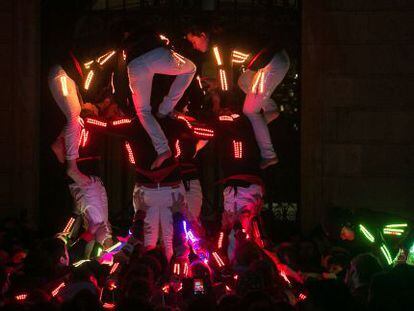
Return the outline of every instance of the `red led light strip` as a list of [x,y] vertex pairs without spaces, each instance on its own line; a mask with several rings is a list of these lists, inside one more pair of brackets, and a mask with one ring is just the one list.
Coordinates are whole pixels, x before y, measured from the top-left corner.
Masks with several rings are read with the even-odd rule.
[[214,131],[209,129],[196,127],[195,129],[194,127],[194,134],[206,137],[214,137]]
[[181,153],[180,143],[179,140],[177,140],[175,146],[176,150],[176,154],[175,157],[176,158],[180,157]]
[[119,263],[118,262],[114,263],[114,264],[111,269],[109,274],[111,274],[115,273],[119,266]]
[[90,124],[102,127],[107,127],[107,123],[105,122],[90,118],[87,118],[86,121],[89,125]]
[[65,288],[65,284],[63,281],[59,286],[54,289],[51,294],[52,294],[53,297],[55,297],[64,286]]
[[126,119],[122,119],[118,120],[112,122],[113,125],[116,126],[123,124],[128,124],[132,122],[132,120],[130,119],[124,118]]
[[243,156],[243,148],[242,143],[241,141],[237,141],[233,140],[234,156],[234,158],[239,159],[241,159]]
[[72,227],[75,221],[75,218],[71,217],[68,222],[63,231],[63,233],[69,233],[72,229]]
[[20,294],[15,296],[15,299],[19,301],[21,301],[26,300],[26,299],[28,295],[25,293],[24,294]]
[[221,249],[222,247],[223,240],[224,236],[224,232],[220,232],[218,242],[218,249]]
[[212,254],[216,261],[219,267],[223,267],[225,265],[223,261],[219,255],[215,252],[212,253]]
[[226,74],[225,70],[221,69],[219,70],[220,78],[221,88],[223,91],[227,91],[228,90],[228,86],[227,81]]
[[129,143],[127,142],[125,142],[125,146],[128,154],[128,156],[130,163],[135,165],[136,164],[133,152],[131,147]]

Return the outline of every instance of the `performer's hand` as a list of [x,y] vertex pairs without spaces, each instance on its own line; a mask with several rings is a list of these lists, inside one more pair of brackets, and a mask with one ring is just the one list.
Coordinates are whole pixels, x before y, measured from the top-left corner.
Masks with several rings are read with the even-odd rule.
[[214,90],[214,89],[218,89],[219,86],[218,85],[217,79],[208,77],[201,77],[200,79],[203,86],[208,92]]

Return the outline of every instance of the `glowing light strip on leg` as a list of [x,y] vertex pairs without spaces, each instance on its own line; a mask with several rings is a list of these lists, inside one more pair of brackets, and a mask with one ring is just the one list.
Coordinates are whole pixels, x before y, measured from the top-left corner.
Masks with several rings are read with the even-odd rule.
[[260,81],[262,72],[260,71],[256,74],[254,82],[252,86],[251,91],[253,93],[257,93],[257,90],[259,82]]
[[63,233],[70,233],[70,232],[72,229],[72,227],[75,221],[75,218],[71,217],[68,222],[63,231]]
[[265,73],[262,71],[261,73],[259,87],[259,94],[263,94],[264,92],[264,87]]
[[172,51],[172,54],[173,56],[176,60],[178,64],[179,65],[184,64],[186,63],[185,58],[181,55],[177,53],[174,51]]
[[89,89],[92,79],[94,75],[94,71],[92,69],[88,74],[84,85],[84,89],[87,90]]
[[226,74],[225,70],[221,69],[219,70],[220,78],[221,88],[223,91],[227,91],[228,90],[228,86],[227,81]]
[[65,97],[68,95],[67,82],[67,77],[65,76],[61,76],[60,79],[62,92]]

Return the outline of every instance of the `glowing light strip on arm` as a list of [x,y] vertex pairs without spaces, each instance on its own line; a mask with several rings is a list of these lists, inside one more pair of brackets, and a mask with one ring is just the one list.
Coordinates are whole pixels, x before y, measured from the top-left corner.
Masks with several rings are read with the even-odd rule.
[[217,65],[220,66],[222,65],[222,62],[219,50],[220,49],[216,46],[214,46],[213,49],[214,54],[216,59]]
[[166,45],[169,45],[170,41],[167,37],[162,34],[160,34],[159,37],[162,41],[165,41]]
[[250,55],[251,54],[245,54],[236,50],[233,50],[232,53],[232,62],[237,63],[243,63],[247,60]]
[[100,65],[102,65],[108,61],[116,52],[115,51],[111,51],[107,53],[98,58],[97,61]]
[[92,70],[88,73],[84,86],[85,90],[88,90],[91,83],[92,79],[94,75],[94,71]]
[[373,235],[361,224],[360,223],[359,228],[360,230],[368,240],[372,243],[376,242],[375,241],[375,239]]
[[90,60],[92,61],[89,61],[85,63],[84,62],[84,66],[87,70],[88,69],[90,68],[90,64],[91,66],[92,64],[94,61],[95,60]]
[[385,257],[388,264],[389,265],[393,264],[392,263],[392,258],[388,249],[385,245],[386,244],[382,244],[380,248],[384,256]]

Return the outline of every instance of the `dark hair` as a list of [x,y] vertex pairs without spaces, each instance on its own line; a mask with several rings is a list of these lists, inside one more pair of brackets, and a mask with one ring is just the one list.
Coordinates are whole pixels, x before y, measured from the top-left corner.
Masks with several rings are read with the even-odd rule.
[[202,33],[204,33],[208,36],[221,34],[223,30],[221,26],[214,24],[213,24],[208,20],[201,20],[196,23],[189,25],[184,28],[184,33],[186,34],[190,34],[198,36],[201,36]]
[[335,239],[339,239],[341,230],[344,226],[352,228],[353,226],[353,215],[351,210],[343,208],[336,207],[328,208],[324,216],[321,224],[325,234],[331,238]]

